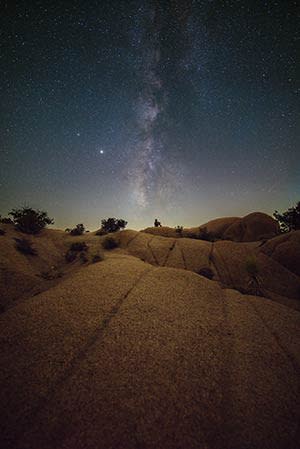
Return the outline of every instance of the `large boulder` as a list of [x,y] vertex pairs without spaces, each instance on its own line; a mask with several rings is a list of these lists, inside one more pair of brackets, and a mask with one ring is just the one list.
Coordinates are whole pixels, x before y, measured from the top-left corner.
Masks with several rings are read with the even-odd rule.
[[254,212],[240,219],[236,220],[227,228],[223,234],[223,239],[235,241],[240,242],[246,242],[257,241],[265,239],[269,239],[274,237],[279,234],[279,227],[278,222],[268,215],[260,212]]
[[300,231],[289,232],[289,233],[278,236],[276,238],[272,239],[267,242],[261,247],[261,251],[265,254],[271,257],[292,272],[300,276]]
[[218,218],[210,221],[200,226],[200,230],[203,232],[201,233],[205,232],[211,236],[211,237],[216,238],[222,239],[224,234],[229,227],[233,224],[240,220],[240,218],[238,217],[221,217],[223,218]]

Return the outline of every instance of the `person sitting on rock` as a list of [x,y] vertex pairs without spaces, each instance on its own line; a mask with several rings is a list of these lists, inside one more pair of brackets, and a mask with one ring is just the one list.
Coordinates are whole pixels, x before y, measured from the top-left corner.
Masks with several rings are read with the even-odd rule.
[[157,220],[157,217],[154,222],[154,226],[157,227],[161,227],[161,223]]

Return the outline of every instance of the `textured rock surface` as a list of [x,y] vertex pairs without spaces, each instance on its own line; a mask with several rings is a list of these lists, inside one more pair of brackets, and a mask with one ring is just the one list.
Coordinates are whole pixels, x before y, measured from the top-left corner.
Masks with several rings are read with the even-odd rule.
[[[65,255],[72,243],[80,241],[88,241],[91,249],[91,253],[97,254],[100,246],[100,241],[98,237],[91,233],[83,236],[73,237],[60,230],[44,229],[39,235],[32,235],[24,234],[15,230],[13,225],[3,225],[2,223],[1,228],[5,230],[5,235],[0,237],[0,306],[6,308],[11,306],[22,297],[29,297],[42,291],[47,289],[61,280],[60,276],[66,276],[80,266],[79,260],[71,264],[67,264],[65,260]],[[36,251],[37,256],[25,255],[16,250],[16,245],[15,238],[28,240]],[[49,279],[44,278],[49,274]]]
[[[120,234],[121,247],[131,254],[154,265],[186,269],[198,273],[205,268],[210,268],[214,274],[213,279],[220,282],[224,286],[236,289],[244,293],[251,292],[249,286],[250,278],[246,268],[247,260],[252,257],[257,261],[260,291],[262,295],[277,300],[278,296],[292,298],[300,300],[300,279],[294,270],[288,269],[286,265],[282,264],[271,255],[266,254],[266,244],[261,246],[256,242],[246,242],[218,241],[213,243],[199,240],[184,238],[173,239],[127,230]],[[293,307],[300,308],[300,302],[296,302]],[[274,241],[270,239],[269,244]]]
[[300,231],[295,231],[285,234],[281,235],[265,243],[262,247],[261,251],[272,258],[277,261],[291,271],[299,276],[300,276]]
[[[132,255],[155,266],[179,268],[202,274],[208,273],[210,278],[218,282],[224,287],[234,288],[244,293],[255,293],[249,286],[250,278],[246,268],[247,260],[252,257],[257,260],[260,295],[284,302],[284,298],[300,299],[299,255],[300,251],[299,231],[272,239],[265,243],[255,242],[246,242],[218,241],[213,243],[202,240],[186,238],[168,238],[136,231],[126,230],[115,234],[114,238],[119,242],[120,247],[114,252]],[[105,237],[96,236],[92,233],[77,237],[72,237],[61,231],[47,230],[37,236],[27,236],[37,251],[37,256],[26,256],[16,251],[14,237],[25,237],[8,226],[7,233],[0,238],[0,304],[5,310],[20,301],[46,290],[60,283],[62,279],[68,278],[73,272],[82,268],[79,258],[70,264],[66,263],[64,255],[72,243],[82,241],[86,242],[88,249],[87,253],[88,265],[92,261],[93,255],[101,253],[101,243]],[[300,300],[293,303],[289,302],[293,307],[300,308]]]
[[[300,313],[264,298],[243,295],[233,290],[221,289],[218,284],[188,271],[149,265],[133,257],[114,252],[103,262],[82,268],[56,286],[8,310],[0,316],[0,384],[0,411],[1,443],[6,449],[141,448],[177,448],[238,449],[249,448],[296,449],[299,443]],[[163,262],[167,253],[165,243],[152,241],[158,260]]]
[[[22,294],[33,294],[43,288],[43,280],[38,276],[44,271],[48,271],[54,266],[60,266],[64,257],[65,246],[63,238],[65,237],[63,231],[49,230],[43,230],[40,235],[35,236],[27,235],[16,231],[12,225],[3,225],[2,223],[1,228],[5,230],[5,235],[0,238],[0,303],[3,307],[13,302]],[[29,240],[32,244],[33,248],[37,251],[38,256],[26,256],[15,249],[15,238]]]

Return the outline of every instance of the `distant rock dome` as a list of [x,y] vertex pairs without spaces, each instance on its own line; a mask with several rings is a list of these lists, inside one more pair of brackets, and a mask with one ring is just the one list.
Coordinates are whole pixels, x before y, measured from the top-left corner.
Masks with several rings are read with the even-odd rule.
[[233,222],[224,232],[223,237],[226,240],[230,240],[240,242],[246,242],[257,241],[265,239],[269,239],[274,237],[279,234],[279,226],[278,222],[268,215],[260,212],[255,212]]

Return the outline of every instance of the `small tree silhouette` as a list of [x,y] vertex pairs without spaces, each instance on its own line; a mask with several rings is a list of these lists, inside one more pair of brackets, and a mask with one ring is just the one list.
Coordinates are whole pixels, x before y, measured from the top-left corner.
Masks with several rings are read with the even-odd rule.
[[46,227],[46,225],[55,223],[54,220],[49,218],[47,212],[33,209],[29,207],[25,207],[18,209],[14,209],[8,214],[13,217],[13,221],[17,229],[24,233],[31,234],[37,234],[42,229]]
[[8,217],[4,217],[0,219],[0,223],[7,224],[12,224],[14,223],[12,219]]
[[71,235],[76,236],[81,235],[85,232],[85,228],[83,224],[77,224],[75,228],[73,228],[70,232]]
[[116,232],[126,227],[127,223],[128,222],[123,219],[109,218],[105,219],[102,219],[101,222],[101,230],[104,232],[109,233]]
[[300,201],[298,201],[295,207],[291,207],[286,211],[281,214],[276,210],[273,215],[275,219],[279,222],[281,232],[288,232],[294,230],[299,230],[300,228]]

